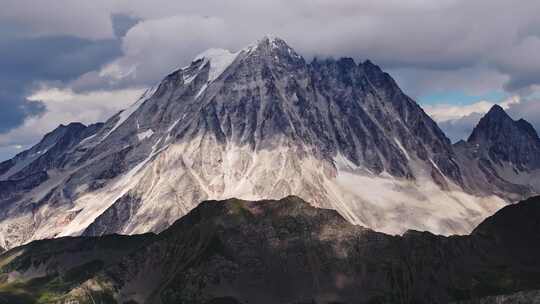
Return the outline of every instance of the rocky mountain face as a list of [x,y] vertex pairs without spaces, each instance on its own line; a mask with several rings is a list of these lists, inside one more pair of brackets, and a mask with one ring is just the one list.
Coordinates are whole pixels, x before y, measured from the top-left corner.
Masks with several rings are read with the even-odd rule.
[[371,62],[356,63],[350,58],[318,60],[308,63],[280,38],[267,37],[235,53],[225,50],[211,49],[201,54],[188,66],[174,71],[127,109],[113,116],[105,124],[80,129],[46,152],[47,157],[35,156],[59,136],[53,136],[19,156],[0,165],[0,182],[5,184],[0,191],[0,245],[9,248],[36,239],[75,235],[129,234],[161,231],[192,209],[202,200],[236,197],[246,199],[275,199],[294,194],[310,201],[314,206],[335,209],[350,222],[388,233],[399,234],[411,228],[445,234],[468,233],[482,220],[513,199],[532,193],[523,181],[484,186],[476,176],[489,176],[467,149],[460,150],[453,146],[436,124],[413,100],[403,93],[391,77]]
[[467,141],[457,143],[455,149],[461,158],[461,163],[469,170],[471,178],[466,183],[476,184],[479,189],[483,189],[487,192],[494,193],[512,200],[517,200],[524,196],[531,195],[540,191],[540,140],[537,133],[530,123],[522,119],[515,121],[499,106],[495,105],[480,121]]
[[0,163],[0,179],[18,180],[37,173],[60,167],[62,166],[62,160],[57,156],[64,155],[66,151],[75,146],[84,139],[93,135],[102,127],[102,123],[86,126],[80,123],[72,123],[66,126],[61,125],[50,133],[46,134],[40,142],[31,148],[17,155],[12,159]]
[[[2,219],[0,240],[3,246],[9,247],[11,242],[5,242],[10,230],[6,220],[20,213],[32,213],[37,203],[33,198],[40,185],[53,183],[57,177],[66,174],[58,172],[63,170],[66,166],[66,162],[69,158],[68,152],[84,140],[91,137],[102,127],[101,123],[88,126],[78,123],[72,123],[66,126],[62,125],[53,131],[45,135],[40,142],[31,148],[17,155],[12,159],[0,163],[0,219]],[[28,238],[28,235],[19,235],[14,242],[17,243]]]
[[159,235],[149,234],[137,236],[70,237],[38,241],[9,250],[0,256],[0,302],[6,298],[11,303],[43,303],[67,303],[75,299],[81,303],[416,303],[486,303],[490,299],[533,299],[540,288],[540,262],[537,258],[540,253],[540,196],[504,208],[484,221],[468,236],[437,236],[427,232],[409,231],[402,236],[391,236],[351,224],[334,210],[315,208],[298,197],[288,197],[277,201],[245,201],[236,199],[204,202]]

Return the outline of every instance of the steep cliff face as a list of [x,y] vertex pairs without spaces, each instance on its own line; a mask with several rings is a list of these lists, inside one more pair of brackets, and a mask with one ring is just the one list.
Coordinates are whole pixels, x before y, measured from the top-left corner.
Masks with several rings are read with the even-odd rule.
[[0,297],[19,301],[49,297],[51,301],[77,300],[81,303],[370,303],[445,303],[474,300],[469,303],[487,303],[488,299],[534,298],[536,293],[527,291],[540,289],[540,263],[537,258],[540,253],[540,198],[536,197],[504,208],[478,226],[470,236],[442,237],[427,232],[409,231],[402,236],[391,236],[349,223],[334,210],[315,208],[298,197],[287,197],[277,201],[245,201],[236,199],[204,202],[159,235],[85,237],[65,238],[33,242],[0,255]]
[[475,225],[504,205],[503,200],[469,185],[464,169],[449,141],[431,118],[412,100],[403,93],[391,77],[369,61],[357,64],[352,59],[326,60],[308,63],[281,39],[267,37],[235,53],[214,49],[201,54],[187,67],[174,71],[127,109],[115,115],[86,138],[55,152],[55,161],[29,165],[13,174],[11,161],[2,166],[2,178],[11,183],[31,172],[39,174],[18,186],[25,194],[2,201],[0,224],[0,244],[10,247],[34,239],[69,235],[117,233],[129,234],[163,230],[203,200],[236,197],[247,199],[278,198],[291,194],[307,199],[316,206],[335,209],[351,222],[389,233],[401,233],[410,228],[445,234],[470,232]]

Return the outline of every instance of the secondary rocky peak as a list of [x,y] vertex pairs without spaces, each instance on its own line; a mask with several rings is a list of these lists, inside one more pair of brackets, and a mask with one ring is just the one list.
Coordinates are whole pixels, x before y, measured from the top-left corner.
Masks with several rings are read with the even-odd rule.
[[372,62],[371,60],[367,59],[362,63],[361,64],[364,68],[364,69],[373,71],[382,72],[381,68],[377,65]]
[[58,125],[59,126],[52,131],[48,133],[44,136],[44,139],[55,137],[63,136],[66,132],[73,132],[73,131],[85,129],[86,127],[85,125],[79,122],[74,122],[66,125],[62,124]]
[[469,143],[508,141],[524,135],[529,138],[531,132],[524,122],[516,122],[508,115],[502,107],[498,105],[494,105],[477,124],[468,140]]
[[95,134],[104,124],[98,123],[87,126],[81,123],[77,122],[66,125],[61,124],[55,129],[45,135],[41,141],[29,149],[17,154],[13,159],[0,163],[0,180],[15,179],[21,179],[43,173],[47,170],[53,168],[61,163],[64,154],[83,140]]
[[501,117],[505,116],[509,117],[502,107],[500,105],[496,104],[494,105],[493,105],[489,111],[488,110],[487,116],[496,116]]
[[483,159],[487,159],[498,165],[503,166],[510,163],[516,171],[528,171],[540,168],[540,140],[537,133],[532,125],[523,119],[515,121],[506,113],[502,107],[495,105],[490,110],[480,121],[473,131],[468,141],[478,154],[479,152]]
[[499,105],[494,105],[486,114],[484,117],[484,123],[493,125],[494,124],[501,124],[507,122],[513,122],[512,118],[508,115],[504,109]]
[[[68,137],[81,133],[87,128],[84,124],[77,122],[73,123],[69,123],[68,125],[60,124],[58,127],[44,135],[43,139],[38,143],[31,148],[32,151],[37,154],[42,154],[57,143],[62,139]],[[26,151],[20,154],[24,156]],[[42,153],[36,153],[40,151]]]
[[536,130],[532,125],[532,124],[527,121],[523,119],[518,119],[520,120],[516,121],[516,125],[523,131],[528,134],[529,134],[530,137],[537,139],[540,139]]

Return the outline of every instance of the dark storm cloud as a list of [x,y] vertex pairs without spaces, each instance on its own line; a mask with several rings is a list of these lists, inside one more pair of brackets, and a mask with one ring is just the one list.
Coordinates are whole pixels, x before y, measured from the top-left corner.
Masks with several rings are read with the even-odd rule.
[[5,132],[21,124],[27,116],[36,115],[44,110],[43,105],[36,101],[30,101],[26,99],[30,89],[40,81],[51,81],[62,82],[74,79],[84,73],[98,68],[105,63],[121,55],[120,41],[116,40],[101,40],[93,41],[72,37],[38,37],[16,36],[8,37],[0,37],[0,101],[2,108],[0,112],[0,132]]
[[[469,77],[473,74],[479,75],[489,71],[488,79],[495,79],[492,89],[515,91],[539,83],[540,62],[536,58],[536,42],[540,28],[537,13],[540,9],[540,2],[531,0],[514,3],[503,0],[441,0],[437,1],[415,0],[408,1],[386,0],[376,1],[330,0],[234,0],[226,2],[212,0],[186,1],[162,0],[149,1],[137,0],[117,0],[112,10],[140,18],[141,22],[127,32],[123,44],[125,55],[116,62],[113,78],[95,71],[74,85],[81,89],[91,89],[150,84],[175,67],[185,65],[197,54],[209,47],[219,47],[237,50],[266,34],[274,34],[283,38],[308,59],[313,56],[326,57],[348,56],[360,60],[371,59],[386,69],[409,69],[410,83],[414,83],[416,75],[421,78],[428,74],[454,74],[446,78],[445,88],[458,84],[462,87],[485,88],[485,77]],[[430,91],[430,82],[424,82],[422,87],[418,91]],[[469,78],[469,83],[461,85],[465,77]]]
[[122,37],[134,26],[141,21],[141,19],[127,15],[121,14],[113,14],[111,18],[112,18],[112,20],[113,30],[116,37]]
[[12,91],[10,92],[0,92],[0,102],[2,108],[0,112],[0,133],[6,132],[22,123],[26,117],[38,115],[46,109],[43,104],[39,102],[26,100],[22,94]]
[[[39,1],[25,0],[4,0],[0,18],[19,24],[26,24],[36,32],[43,34],[58,33],[93,39],[111,38],[126,33],[123,47],[127,55],[118,62],[119,71],[124,72],[140,66],[137,71],[124,80],[114,79],[116,85],[148,84],[157,80],[173,66],[187,63],[196,54],[208,47],[221,47],[237,49],[267,33],[275,34],[285,39],[302,54],[308,56],[348,56],[360,60],[371,59],[385,68],[454,71],[465,76],[472,68],[493,69],[492,73],[508,76],[507,83],[496,89],[521,90],[539,82],[540,62],[536,53],[539,47],[540,19],[536,17],[540,8],[540,2],[535,0],[513,2],[505,0],[411,0],[407,1],[391,0],[370,1],[366,0],[237,0],[226,1],[206,0],[191,1],[161,0],[96,0],[92,1],[58,0]],[[108,85],[93,75],[88,75],[86,80],[79,84],[82,89],[87,82],[93,88]],[[127,31],[138,19],[142,20],[132,30]]]
[[121,55],[120,42],[116,40],[102,40],[92,41],[79,38],[63,36],[54,36],[50,37],[15,37],[11,39],[0,39],[0,64],[1,70],[0,79],[14,85],[18,83],[27,83],[33,80],[44,80],[65,81],[76,77],[87,71],[99,68],[103,64]]
[[116,14],[111,17],[114,30],[117,38],[95,40],[63,35],[55,35],[35,36],[29,28],[6,23],[0,23],[0,102],[2,109],[0,113],[0,134],[20,125],[26,117],[40,114],[45,110],[44,105],[37,101],[30,101],[25,98],[39,82],[54,82],[60,85],[68,81],[73,80],[85,73],[98,69],[108,62],[122,55],[120,38],[132,27],[138,23],[139,19],[120,14]]

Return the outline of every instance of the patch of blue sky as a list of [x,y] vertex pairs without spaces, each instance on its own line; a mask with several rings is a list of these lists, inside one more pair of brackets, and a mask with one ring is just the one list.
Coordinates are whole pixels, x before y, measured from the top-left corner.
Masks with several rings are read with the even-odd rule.
[[439,92],[423,95],[418,98],[419,103],[426,105],[446,104],[461,105],[466,105],[478,102],[483,100],[493,102],[498,102],[503,100],[509,96],[506,92],[502,91],[492,91],[485,94],[479,95],[474,95],[468,94],[462,91],[447,91],[445,92]]

